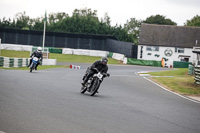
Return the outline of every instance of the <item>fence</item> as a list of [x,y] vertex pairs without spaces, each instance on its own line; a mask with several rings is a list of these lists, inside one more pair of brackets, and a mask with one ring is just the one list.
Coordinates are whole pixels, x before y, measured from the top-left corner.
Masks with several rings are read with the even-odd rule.
[[195,75],[195,79],[194,77],[195,80],[195,83],[198,84],[200,84],[200,65],[199,65],[197,66],[196,66],[194,71]]
[[[69,48],[76,49],[81,49],[98,50],[107,51],[116,53],[120,53],[125,55],[128,57],[133,58],[137,58],[137,46],[132,43],[118,41],[116,37],[108,35],[100,35],[82,34],[66,33],[50,32],[46,32],[45,41],[45,47]],[[10,29],[0,28],[0,38],[2,39],[2,43],[11,44],[34,45],[32,46],[42,46],[43,32],[41,31],[24,30]]]
[[127,59],[127,64],[138,65],[151,66],[161,67],[161,61],[146,60],[141,60],[130,58]]
[[190,64],[193,64],[191,62],[187,62],[179,61],[174,61],[173,64],[173,68],[188,68]]

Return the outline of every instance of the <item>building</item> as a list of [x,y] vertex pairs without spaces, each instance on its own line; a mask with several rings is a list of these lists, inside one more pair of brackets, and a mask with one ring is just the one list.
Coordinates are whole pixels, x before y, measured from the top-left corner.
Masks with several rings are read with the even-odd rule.
[[169,62],[178,61],[182,61],[189,62],[193,63],[196,58],[196,54],[193,53],[193,47],[200,47],[200,28],[198,27],[194,27],[176,26],[164,25],[146,24],[142,24],[141,27],[141,31],[139,36],[139,40],[138,51],[137,59],[161,61],[162,59],[163,58]]

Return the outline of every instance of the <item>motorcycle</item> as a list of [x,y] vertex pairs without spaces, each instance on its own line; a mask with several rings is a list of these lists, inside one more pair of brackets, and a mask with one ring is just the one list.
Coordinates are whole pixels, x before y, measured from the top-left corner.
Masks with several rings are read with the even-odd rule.
[[[100,85],[102,82],[104,77],[108,77],[111,75],[107,73],[102,73],[97,70],[99,69],[94,68],[92,69],[96,71],[96,73],[94,75],[89,78],[87,82],[83,85],[82,86],[80,91],[83,95],[87,90],[90,94],[90,96],[94,96],[97,92],[98,94],[98,90],[100,86]],[[83,81],[85,77],[86,78],[87,73],[88,69],[86,72],[86,74],[83,78]]]
[[34,70],[36,68],[38,61],[39,63],[39,58],[35,57],[33,57],[32,62],[30,66],[30,71],[31,73],[33,69]]

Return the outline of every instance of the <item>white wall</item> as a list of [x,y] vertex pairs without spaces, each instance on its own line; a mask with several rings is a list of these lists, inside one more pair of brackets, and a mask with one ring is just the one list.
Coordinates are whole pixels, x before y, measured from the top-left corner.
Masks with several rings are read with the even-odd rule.
[[[194,54],[192,52],[193,49],[191,48],[184,48],[184,53],[179,53],[175,52],[175,47],[163,47],[159,46],[159,51],[148,51],[146,50],[147,46],[143,45],[138,45],[138,54],[137,59],[150,60],[162,61],[160,60],[163,58],[165,58],[169,60],[177,61],[181,61],[181,58],[178,56],[181,55],[190,56],[189,61],[189,62],[193,62],[193,58]],[[165,50],[168,49],[172,50],[172,55],[170,56],[166,56],[165,54]],[[143,46],[143,49],[142,58],[140,58],[141,52],[141,46]],[[156,54],[160,56],[158,57],[154,56],[157,55]],[[152,54],[150,55],[147,54]]]

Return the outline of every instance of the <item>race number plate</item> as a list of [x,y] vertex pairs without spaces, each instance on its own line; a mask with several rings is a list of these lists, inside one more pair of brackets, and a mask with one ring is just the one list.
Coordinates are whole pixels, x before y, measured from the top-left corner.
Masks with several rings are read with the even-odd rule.
[[33,58],[34,61],[38,61],[38,58],[36,57]]
[[100,73],[98,73],[97,76],[99,79],[102,79],[103,75]]

